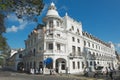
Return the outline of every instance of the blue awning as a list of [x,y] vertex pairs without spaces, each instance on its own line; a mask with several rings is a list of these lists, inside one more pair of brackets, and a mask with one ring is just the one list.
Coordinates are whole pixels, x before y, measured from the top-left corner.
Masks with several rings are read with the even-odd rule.
[[53,59],[52,58],[48,58],[44,60],[44,64],[46,64],[47,65],[52,63],[53,61]]

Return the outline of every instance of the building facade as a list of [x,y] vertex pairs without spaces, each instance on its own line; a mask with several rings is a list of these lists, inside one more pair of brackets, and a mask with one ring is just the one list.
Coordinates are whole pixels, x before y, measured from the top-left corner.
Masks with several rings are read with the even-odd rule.
[[23,66],[24,68],[23,59],[24,49],[15,49],[13,50],[12,48],[10,57],[6,60],[5,67],[5,68],[15,71],[22,71]]
[[67,12],[64,17],[61,17],[57,11],[57,10],[54,3],[51,3],[49,7],[46,15],[43,19],[44,24],[41,24],[36,27],[28,36],[28,38],[29,39],[25,40],[25,50],[23,56],[24,67],[28,72],[31,68],[38,69],[42,69],[44,74],[49,74],[50,70],[51,69],[52,69],[57,73],[69,73],[74,74],[81,73],[84,71],[85,67],[89,67],[92,72],[94,70],[96,66],[111,67],[112,67],[116,68],[116,64],[117,65],[115,61],[116,58],[114,45],[110,42],[111,43],[106,43],[82,30],[82,23],[75,20],[68,16]]

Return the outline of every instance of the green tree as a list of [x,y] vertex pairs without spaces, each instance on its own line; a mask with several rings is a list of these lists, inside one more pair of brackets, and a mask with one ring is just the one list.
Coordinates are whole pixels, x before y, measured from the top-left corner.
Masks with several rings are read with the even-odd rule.
[[[7,55],[10,55],[8,54],[10,48],[8,48],[8,43],[7,45],[6,39],[3,35],[4,32],[5,34],[6,27],[5,29],[4,21],[5,17],[9,14],[11,13],[15,13],[17,17],[23,19],[23,20],[26,19],[30,20],[37,21],[36,18],[36,16],[40,15],[40,13],[42,10],[44,6],[43,0],[0,0],[0,54],[3,53]],[[8,52],[4,52],[7,51],[8,51]]]
[[[6,40],[3,36],[3,34],[5,31],[4,19],[6,15],[13,12],[14,13],[15,13],[18,18],[26,19],[31,20],[32,20],[36,21],[35,16],[41,15],[40,14],[40,13],[44,6],[43,0],[0,0],[0,50],[5,49],[5,48],[7,45]],[[29,19],[30,18],[32,19]]]
[[40,13],[44,6],[43,1],[44,0],[0,0],[0,11],[2,11],[3,13],[3,11],[7,13],[11,12],[15,12],[16,16],[19,18],[24,18],[22,17],[26,18],[24,17],[28,18],[32,18],[33,20],[34,16],[36,16],[40,15]]
[[4,49],[5,49],[6,45],[6,38],[3,37],[3,33],[5,32],[4,19],[4,15],[0,14],[0,51]]

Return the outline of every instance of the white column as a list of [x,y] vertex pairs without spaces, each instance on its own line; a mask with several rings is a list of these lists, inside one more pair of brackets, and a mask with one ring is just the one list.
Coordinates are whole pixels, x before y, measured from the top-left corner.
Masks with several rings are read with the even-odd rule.
[[56,46],[56,42],[54,40],[53,45],[53,53],[55,53],[56,48],[57,50]]
[[61,62],[59,62],[58,66],[58,70],[60,74],[61,72]]
[[55,69],[55,66],[56,62],[53,58],[53,69]]

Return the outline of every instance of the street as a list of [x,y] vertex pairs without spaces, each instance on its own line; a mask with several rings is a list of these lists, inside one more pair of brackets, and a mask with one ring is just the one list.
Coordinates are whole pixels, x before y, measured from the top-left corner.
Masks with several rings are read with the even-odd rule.
[[[67,74],[58,75],[60,74],[56,75],[35,75],[23,73],[20,73],[11,71],[3,70],[1,68],[0,73],[0,80],[106,80],[106,79],[104,75],[102,76],[97,77],[99,78],[86,77],[78,75],[65,75]],[[113,76],[116,78],[119,76],[119,73],[118,72],[117,74]],[[113,79],[116,80],[120,80],[120,79]],[[106,78],[109,79],[110,80],[110,78]]]

